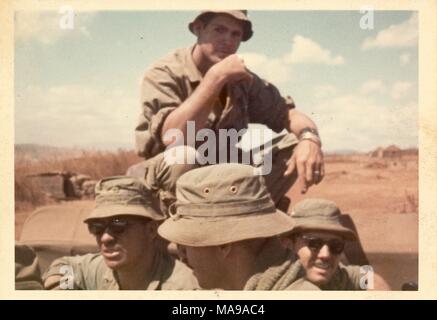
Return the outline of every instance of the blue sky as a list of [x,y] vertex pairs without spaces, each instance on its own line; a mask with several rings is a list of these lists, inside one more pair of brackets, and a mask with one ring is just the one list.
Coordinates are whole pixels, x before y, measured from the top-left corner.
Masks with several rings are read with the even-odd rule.
[[[254,24],[254,37],[241,45],[239,50],[249,68],[277,86],[284,95],[289,94],[295,99],[298,108],[313,118],[319,127],[325,151],[348,149],[368,151],[380,146],[396,144],[402,147],[414,147],[418,145],[418,105],[417,86],[418,80],[417,15],[410,11],[375,11],[374,16],[374,29],[360,29],[360,20],[363,15],[358,11],[252,11],[248,14]],[[194,11],[103,11],[99,12],[76,12],[72,31],[59,28],[60,12],[20,12],[16,14],[15,55],[15,142],[108,149],[133,147],[133,130],[140,110],[139,97],[139,82],[146,68],[154,61],[177,48],[194,44],[196,38],[187,30],[187,24],[196,15]]]

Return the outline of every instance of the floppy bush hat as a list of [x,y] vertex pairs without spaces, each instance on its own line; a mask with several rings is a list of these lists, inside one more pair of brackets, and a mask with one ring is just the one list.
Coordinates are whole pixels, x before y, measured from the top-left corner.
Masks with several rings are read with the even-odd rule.
[[198,247],[220,245],[249,239],[270,237],[289,232],[293,226],[291,218],[281,211],[276,209],[265,184],[263,176],[257,175],[254,167],[247,164],[223,164],[207,166],[189,171],[180,177],[176,184],[176,203],[170,207],[171,216],[159,227],[158,232],[161,236],[170,241],[179,244]]
[[246,41],[250,39],[253,35],[252,24],[247,15],[247,10],[232,10],[228,11],[212,10],[206,10],[208,11],[203,11],[199,13],[196,17],[188,26],[190,31],[194,34],[193,28],[195,23],[200,19],[205,18],[207,15],[224,14],[228,15],[242,22],[243,24],[243,34],[242,41]]
[[135,178],[124,176],[114,176],[105,178],[99,181],[95,187],[95,207],[90,214],[83,222],[87,222],[92,219],[106,218],[119,215],[132,215],[139,216],[156,220],[164,220],[165,216],[161,212],[157,200],[141,181]]
[[311,198],[313,199],[306,199],[299,202],[295,205],[291,213],[291,217],[294,223],[294,226],[290,234],[306,231],[328,231],[339,235],[348,240],[355,240],[357,237],[356,233],[351,229],[345,226],[341,222],[341,217],[342,213],[335,203],[331,201],[323,199]]

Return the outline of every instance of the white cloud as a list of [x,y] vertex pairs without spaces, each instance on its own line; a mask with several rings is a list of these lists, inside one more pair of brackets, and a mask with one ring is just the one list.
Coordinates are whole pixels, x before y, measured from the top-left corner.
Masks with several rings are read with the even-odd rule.
[[400,62],[401,66],[403,66],[409,64],[411,59],[411,55],[408,53],[404,53],[400,55]]
[[291,65],[300,63],[311,64],[320,64],[335,65],[344,64],[345,60],[342,56],[333,56],[329,50],[323,48],[313,40],[298,35],[293,38],[291,51],[280,57],[271,58],[263,54],[252,52],[241,53],[247,66],[263,78],[275,84],[279,85],[287,83],[291,78],[291,74],[292,70]]
[[381,80],[370,80],[366,82],[361,86],[360,91],[363,94],[378,93],[382,94],[387,92],[387,88],[383,81]]
[[318,99],[323,99],[329,97],[331,97],[337,93],[338,91],[336,87],[332,85],[317,85],[319,86],[315,86],[313,90],[314,97]]
[[78,36],[83,36],[89,38],[91,37],[90,33],[86,26],[87,23],[94,17],[95,13],[82,13],[74,15],[74,22],[73,29],[62,29],[60,26],[60,20],[63,15],[53,11],[19,11],[16,13],[15,34],[17,41],[24,41],[35,40],[47,45],[54,43],[63,36],[69,36],[73,35]]
[[344,64],[345,62],[344,58],[339,55],[335,56],[327,49],[322,48],[319,44],[312,40],[313,39],[306,38],[300,35],[296,35],[292,41],[292,49],[290,53],[286,54],[284,58],[285,62],[294,64],[299,63],[307,63],[320,64],[335,65]]
[[364,83],[360,88],[360,93],[364,95],[369,95],[375,93],[382,94],[386,94],[393,99],[397,100],[407,98],[412,98],[412,94],[414,89],[414,83],[407,81],[397,81],[390,85],[387,84],[381,80],[369,80]]
[[401,99],[409,96],[414,88],[413,83],[406,81],[398,81],[393,84],[390,94],[393,99]]
[[119,88],[98,89],[80,85],[64,85],[45,89],[38,86],[29,86],[22,93],[18,93],[16,99],[16,132],[15,136],[18,143],[35,143],[62,146],[92,146],[96,147],[121,146],[133,146],[133,132],[138,114],[140,110],[136,99]]
[[259,75],[260,77],[278,85],[283,84],[289,81],[291,77],[291,71],[289,67],[280,59],[276,58],[270,59],[266,55],[250,52],[241,53],[246,65],[253,71]]
[[375,103],[374,99],[357,95],[343,95],[324,100],[314,106],[312,117],[316,122],[319,128],[325,150],[330,150],[351,149],[361,151],[369,151],[374,149],[379,146],[383,146],[395,144],[401,147],[406,147],[417,146],[418,132],[417,103],[410,103],[399,105],[388,105],[379,103]]
[[382,30],[374,37],[370,37],[365,39],[362,45],[362,49],[380,48],[401,47],[412,47],[417,46],[418,42],[418,17],[416,13],[413,13],[409,19],[399,24],[390,26],[386,29]]

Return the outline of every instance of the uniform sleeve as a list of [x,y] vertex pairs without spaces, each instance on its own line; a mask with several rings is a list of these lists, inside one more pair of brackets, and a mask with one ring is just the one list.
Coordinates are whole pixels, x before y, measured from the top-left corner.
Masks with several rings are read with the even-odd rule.
[[189,268],[183,263],[176,259],[172,259],[170,264],[167,260],[166,268],[169,269],[165,271],[166,275],[164,277],[165,279],[162,284],[162,290],[195,290],[200,289],[198,282],[191,269]]
[[176,78],[172,76],[171,72],[164,67],[156,67],[147,71],[143,79],[141,89],[141,105],[142,109],[135,132],[137,154],[148,159],[163,151],[165,147],[161,139],[161,130],[165,120],[168,115],[182,103],[181,93]]
[[324,290],[363,290],[360,285],[360,266],[350,265],[346,266],[340,263],[336,272],[331,280],[326,287],[322,288]]
[[249,92],[249,103],[248,107],[249,115],[249,121],[253,123],[260,123],[265,125],[276,132],[280,132],[287,127],[289,110],[294,107],[294,102],[291,103],[282,97],[276,87],[270,83],[260,78],[256,75],[252,73],[254,77]]
[[81,256],[63,257],[53,261],[48,270],[43,277],[44,289],[49,290],[69,289],[82,290],[93,289],[93,283],[96,278],[98,270],[96,262],[97,255],[92,254]]

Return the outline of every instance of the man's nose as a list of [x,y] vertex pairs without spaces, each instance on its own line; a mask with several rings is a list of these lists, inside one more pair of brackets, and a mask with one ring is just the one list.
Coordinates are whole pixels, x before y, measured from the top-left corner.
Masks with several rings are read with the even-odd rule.
[[324,244],[320,249],[318,255],[319,258],[330,258],[331,255],[328,245]]
[[224,32],[223,39],[226,44],[228,44],[232,42],[232,36],[230,32],[226,32],[225,34]]
[[114,236],[108,233],[106,229],[105,231],[100,237],[100,241],[105,244],[106,244],[106,245],[114,242],[115,240]]

